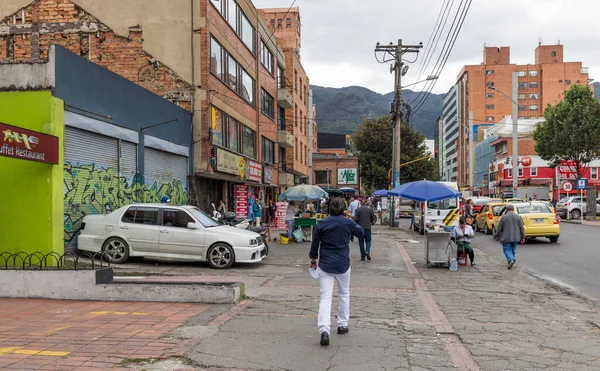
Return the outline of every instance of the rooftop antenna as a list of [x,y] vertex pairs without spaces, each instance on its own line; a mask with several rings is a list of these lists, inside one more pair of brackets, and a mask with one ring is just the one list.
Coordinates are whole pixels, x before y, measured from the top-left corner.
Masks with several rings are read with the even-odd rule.
[[539,37],[538,40],[538,45],[541,46],[543,42],[543,41],[542,37]]

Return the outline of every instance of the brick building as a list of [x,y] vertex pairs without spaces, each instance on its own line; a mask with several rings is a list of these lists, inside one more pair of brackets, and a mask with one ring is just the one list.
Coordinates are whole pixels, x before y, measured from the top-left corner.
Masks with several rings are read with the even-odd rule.
[[358,158],[349,151],[351,147],[351,135],[323,133],[318,133],[318,152],[313,154],[313,174],[314,184],[326,188],[354,188],[358,194],[360,191],[360,179],[358,169]]
[[469,183],[469,145],[468,130],[470,116],[475,125],[496,122],[512,114],[512,101],[498,92],[488,88],[488,83],[509,95],[512,95],[512,72],[518,72],[518,105],[519,119],[532,119],[542,117],[544,109],[547,105],[557,103],[572,84],[588,84],[588,74],[587,67],[583,67],[581,62],[564,62],[563,45],[540,45],[535,50],[535,64],[510,64],[510,47],[484,47],[482,64],[464,66],[457,78],[456,91],[452,88],[449,94],[457,94],[457,110],[453,111],[452,117],[445,117],[447,123],[457,125],[459,130],[456,142],[456,163],[449,164],[451,174],[456,167],[457,180],[461,186],[472,187]]
[[[280,167],[292,171],[295,177],[295,183],[307,183],[309,178],[310,148],[310,143],[314,138],[316,131],[316,123],[313,119],[313,128],[309,130],[311,112],[309,102],[310,98],[309,87],[309,79],[301,62],[301,26],[299,7],[281,8],[258,9],[261,15],[274,35],[285,56],[285,70],[279,72],[279,89],[289,88],[292,93],[293,107],[277,106],[280,115],[279,130],[285,129],[294,136],[294,148],[281,149],[281,158],[284,158],[283,154],[285,150],[285,160],[280,160]],[[313,138],[309,138],[312,131]]]

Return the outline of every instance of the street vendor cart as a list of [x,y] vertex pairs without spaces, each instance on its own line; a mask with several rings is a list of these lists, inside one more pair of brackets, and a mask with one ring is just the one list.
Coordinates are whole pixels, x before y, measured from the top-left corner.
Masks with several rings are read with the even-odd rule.
[[452,257],[456,257],[456,250],[455,246],[451,241],[451,232],[443,230],[439,231],[433,230],[426,230],[425,255],[425,259],[428,267],[437,264],[449,264]]

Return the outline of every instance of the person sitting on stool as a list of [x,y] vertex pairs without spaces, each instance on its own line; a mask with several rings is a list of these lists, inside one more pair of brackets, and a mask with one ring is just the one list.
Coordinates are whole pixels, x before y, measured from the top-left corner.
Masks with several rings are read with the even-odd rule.
[[474,233],[472,227],[466,223],[466,219],[462,216],[459,220],[459,224],[453,229],[452,233],[452,237],[454,237],[460,252],[468,254],[472,266],[475,266],[474,259],[474,253],[473,248],[471,244],[471,240],[474,236]]

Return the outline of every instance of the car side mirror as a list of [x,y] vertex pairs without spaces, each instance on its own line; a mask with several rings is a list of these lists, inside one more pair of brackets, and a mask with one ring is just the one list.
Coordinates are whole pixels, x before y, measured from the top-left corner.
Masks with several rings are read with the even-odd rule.
[[195,223],[191,222],[190,221],[187,225],[187,228],[190,229],[198,229],[197,225]]

